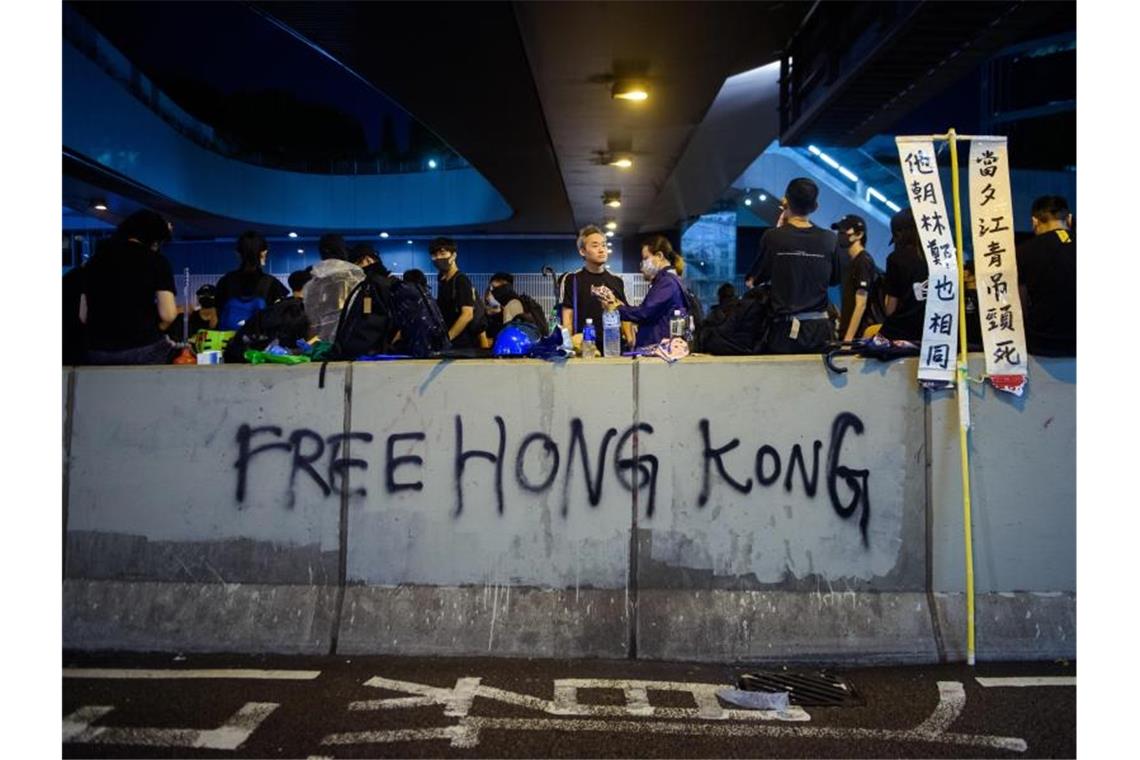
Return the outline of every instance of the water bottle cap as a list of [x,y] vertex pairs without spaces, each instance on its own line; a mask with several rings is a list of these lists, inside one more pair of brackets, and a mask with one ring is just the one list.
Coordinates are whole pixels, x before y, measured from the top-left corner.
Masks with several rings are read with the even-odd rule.
[[593,324],[592,318],[586,318],[585,323],[588,324]]
[[680,317],[681,313],[680,309],[676,309],[672,312],[675,317]]

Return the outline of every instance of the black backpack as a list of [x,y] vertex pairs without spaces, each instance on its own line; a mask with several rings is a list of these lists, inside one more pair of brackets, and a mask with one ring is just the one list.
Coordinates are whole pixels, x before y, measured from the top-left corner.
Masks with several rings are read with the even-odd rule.
[[333,360],[352,360],[366,354],[387,352],[390,347],[389,338],[394,331],[390,305],[388,290],[371,277],[366,277],[351,290],[341,310],[329,357]]
[[677,278],[681,287],[687,313],[692,319],[692,345],[690,345],[690,352],[696,352],[700,351],[700,329],[704,320],[704,313],[702,305],[699,299],[694,292],[687,287],[678,275]]
[[432,353],[449,349],[448,329],[436,302],[421,285],[404,281],[394,281],[391,285],[390,296],[391,312],[395,329],[401,334],[393,350],[419,358],[426,357]]
[[743,295],[738,303],[726,316],[724,320],[714,323],[710,322],[702,326],[699,340],[703,352],[715,355],[747,355],[763,353],[772,321],[769,294],[767,287],[758,287],[750,290]]
[[538,329],[541,336],[546,337],[549,333],[549,324],[543,307],[531,296],[524,294],[517,294],[524,308],[524,316]]
[[223,360],[227,363],[245,363],[244,352],[248,350],[264,350],[274,339],[283,347],[290,349],[295,347],[298,340],[305,340],[309,337],[310,322],[304,310],[303,302],[299,298],[287,297],[258,311],[239,328],[224,349]]
[[872,262],[872,277],[868,292],[866,311],[866,325],[881,324],[888,318],[884,307],[885,300],[885,279],[884,274],[878,267],[877,263]]

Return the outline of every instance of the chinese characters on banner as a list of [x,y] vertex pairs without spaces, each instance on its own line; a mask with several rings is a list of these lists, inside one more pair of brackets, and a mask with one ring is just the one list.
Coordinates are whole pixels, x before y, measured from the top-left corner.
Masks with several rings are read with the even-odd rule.
[[981,327],[986,357],[986,372],[995,388],[1022,395],[1026,380],[1026,349],[1017,273],[1006,137],[972,140],[968,165],[971,227]]
[[958,333],[959,295],[957,252],[954,246],[945,207],[933,143],[929,138],[896,137],[904,181],[929,270],[925,315],[918,370],[918,381],[939,384],[952,383],[954,379]]

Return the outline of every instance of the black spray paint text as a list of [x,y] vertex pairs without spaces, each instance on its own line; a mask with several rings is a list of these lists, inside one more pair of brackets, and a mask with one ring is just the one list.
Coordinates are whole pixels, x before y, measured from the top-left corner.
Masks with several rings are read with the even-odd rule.
[[[492,468],[491,496],[500,515],[505,512],[504,480],[511,476],[521,491],[538,495],[560,488],[562,515],[569,514],[572,483],[582,482],[589,507],[594,508],[602,501],[609,469],[624,492],[635,492],[647,518],[654,514],[660,461],[657,456],[643,452],[655,429],[644,421],[620,431],[612,427],[590,436],[581,418],[571,419],[567,438],[561,444],[543,431],[530,432],[509,448],[507,424],[498,415],[476,430],[485,441],[489,433],[495,444],[488,450],[471,445],[472,424],[456,414],[453,424],[455,445],[446,461],[443,452],[431,452],[435,469],[426,470],[426,432],[406,430],[385,436],[382,487],[388,495],[424,491],[423,477],[446,472],[452,482],[455,516],[461,516],[470,497],[467,470],[480,466]],[[702,508],[710,501],[714,487],[722,483],[740,494],[750,494],[756,484],[766,489],[782,482],[783,491],[792,492],[797,482],[808,497],[815,498],[822,473],[830,502],[837,515],[846,520],[859,511],[859,526],[865,543],[870,512],[868,485],[870,470],[851,468],[841,463],[844,443],[850,433],[862,435],[864,424],[854,413],[842,412],[832,422],[824,472],[820,472],[821,439],[813,441],[810,456],[796,443],[785,461],[776,447],[765,443],[756,450],[752,472],[731,474],[723,457],[742,444],[736,438],[716,444],[710,420],[703,419],[697,424],[702,446],[703,474],[697,505]],[[362,485],[347,490],[350,470],[369,471],[370,462],[350,454],[377,438],[370,432],[339,433],[325,437],[307,428],[286,433],[281,427],[241,425],[236,432],[236,500],[240,506],[247,500],[253,462],[274,452],[290,458],[287,492],[288,505],[293,507],[298,477],[310,479],[324,496],[341,495],[363,498],[369,493]],[[438,466],[447,461],[446,471]]]

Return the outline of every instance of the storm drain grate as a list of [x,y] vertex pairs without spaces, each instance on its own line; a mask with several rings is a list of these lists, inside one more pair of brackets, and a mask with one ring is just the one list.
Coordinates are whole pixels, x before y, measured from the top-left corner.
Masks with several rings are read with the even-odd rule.
[[788,692],[790,704],[801,706],[829,706],[838,707],[862,705],[866,703],[852,685],[840,677],[825,671],[819,671],[812,673],[773,672],[759,672],[745,674],[739,677],[738,688],[748,691]]

